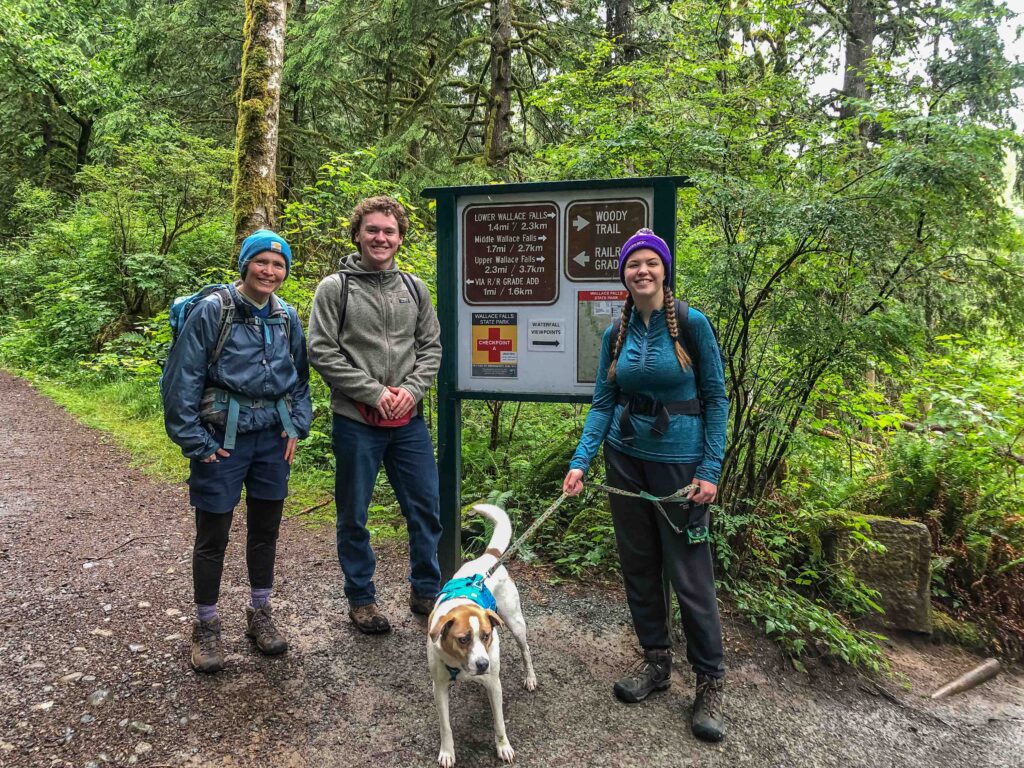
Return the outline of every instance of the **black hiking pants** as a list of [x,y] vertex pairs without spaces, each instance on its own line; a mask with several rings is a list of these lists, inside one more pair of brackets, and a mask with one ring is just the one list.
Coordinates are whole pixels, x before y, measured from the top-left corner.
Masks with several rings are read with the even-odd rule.
[[[695,672],[715,677],[724,676],[722,632],[716,594],[711,548],[707,541],[690,545],[685,529],[687,521],[702,517],[704,526],[708,524],[707,505],[682,512],[683,505],[663,504],[683,533],[676,533],[653,504],[641,499],[610,494],[610,505],[627,600],[639,642],[644,649],[671,648],[669,585],[679,601],[688,659]],[[639,459],[617,451],[605,443],[604,452],[608,485],[632,492],[645,491],[656,496],[670,495],[692,481],[697,465],[661,463]]]
[[[195,515],[197,532],[193,556],[193,581],[195,603],[201,605],[214,605],[218,601],[225,554],[233,515],[232,510],[225,513],[213,513],[196,508]],[[255,589],[272,588],[276,553],[276,546],[283,510],[283,500],[266,500],[246,497],[247,513],[246,560],[250,586]]]

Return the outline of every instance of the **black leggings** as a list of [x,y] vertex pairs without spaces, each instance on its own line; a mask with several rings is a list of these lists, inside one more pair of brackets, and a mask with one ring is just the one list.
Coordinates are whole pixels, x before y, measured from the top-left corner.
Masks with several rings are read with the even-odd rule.
[[[638,640],[644,649],[671,647],[669,589],[674,590],[679,602],[689,661],[696,672],[716,677],[724,675],[722,632],[716,595],[712,555],[709,542],[689,545],[686,532],[675,533],[654,506],[645,500],[610,493],[609,498],[626,595]],[[621,453],[605,444],[604,453],[608,485],[632,492],[646,491],[657,496],[669,495],[692,481],[697,464],[671,464],[647,461]],[[688,514],[691,520],[695,514],[706,525],[706,507],[702,505]],[[672,505],[664,504],[667,511]]]
[[[225,554],[233,515],[231,511],[222,514],[212,513],[196,508],[195,515],[197,532],[193,556],[193,581],[195,603],[202,605],[212,605],[217,603],[219,594]],[[282,516],[283,500],[266,500],[247,497],[247,523],[246,560],[250,585],[253,589],[272,588],[278,535]]]

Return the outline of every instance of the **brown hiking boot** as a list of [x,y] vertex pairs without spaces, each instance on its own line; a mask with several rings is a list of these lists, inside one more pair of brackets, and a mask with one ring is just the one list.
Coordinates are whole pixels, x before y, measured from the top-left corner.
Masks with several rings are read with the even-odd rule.
[[725,735],[723,710],[724,692],[724,679],[698,674],[697,678],[696,691],[691,722],[691,730],[696,737],[706,741],[715,742],[721,741]]
[[254,641],[258,649],[265,655],[277,655],[286,652],[288,647],[286,640],[280,635],[273,622],[270,605],[268,603],[255,609],[250,606],[246,608],[246,617],[247,623],[246,636]]
[[191,665],[196,672],[214,673],[223,669],[225,657],[221,641],[221,624],[219,618],[215,618],[208,621],[193,620],[191,643]]
[[430,597],[417,593],[414,589],[410,588],[409,605],[410,610],[415,614],[424,616],[428,616],[431,612],[436,599],[435,595]]
[[636,703],[642,701],[652,692],[666,689],[670,686],[672,655],[671,649],[645,649],[643,658],[634,664],[627,672],[625,676],[614,684],[613,690],[616,697],[622,701],[629,703]]
[[349,613],[350,619],[361,632],[368,634],[381,634],[390,632],[391,626],[387,618],[380,612],[375,602],[364,605],[351,607]]

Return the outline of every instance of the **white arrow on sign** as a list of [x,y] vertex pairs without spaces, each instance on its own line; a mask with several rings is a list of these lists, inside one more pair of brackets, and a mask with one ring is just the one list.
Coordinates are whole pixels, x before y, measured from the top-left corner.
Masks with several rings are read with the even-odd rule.
[[547,237],[543,235],[539,236],[536,239],[540,241],[546,241],[547,239]]
[[475,281],[471,279],[468,279],[464,282],[468,285],[472,285],[475,284]]
[[549,218],[553,218],[557,215],[553,212],[549,212],[545,214],[544,213],[544,217]]
[[589,254],[584,250],[572,258],[577,263],[582,267],[586,267],[586,266],[590,260]]
[[589,226],[590,222],[582,217],[578,215],[573,222],[576,231],[580,231],[586,227]]

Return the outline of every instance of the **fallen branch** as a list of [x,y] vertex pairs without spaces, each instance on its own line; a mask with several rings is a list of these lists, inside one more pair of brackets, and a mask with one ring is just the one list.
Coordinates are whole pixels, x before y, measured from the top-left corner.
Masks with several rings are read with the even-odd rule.
[[931,695],[931,699],[941,699],[951,695],[969,690],[995,677],[1001,669],[999,660],[990,657],[984,662],[968,672],[951,681],[937,690]]
[[316,504],[312,505],[293,515],[288,516],[285,520],[289,520],[306,515],[331,503],[334,499],[331,497]]

